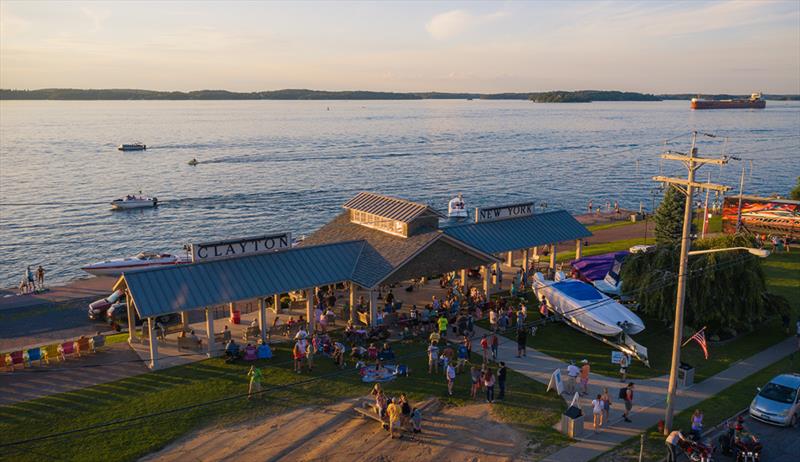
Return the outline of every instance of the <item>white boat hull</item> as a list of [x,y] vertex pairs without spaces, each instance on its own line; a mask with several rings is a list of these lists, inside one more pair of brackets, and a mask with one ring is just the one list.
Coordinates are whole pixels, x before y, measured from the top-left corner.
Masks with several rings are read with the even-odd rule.
[[157,267],[170,266],[178,264],[189,263],[190,259],[174,256],[160,258],[144,259],[134,258],[118,259],[95,263],[81,267],[83,271],[96,276],[118,276],[124,273],[129,273]]
[[541,273],[535,273],[534,278],[534,286],[540,299],[543,295],[547,299],[548,305],[554,312],[559,314],[581,328],[602,336],[616,336],[622,333],[633,335],[643,331],[645,327],[641,319],[624,306],[615,301],[599,291],[593,286],[574,279],[566,279],[558,281],[546,280]]
[[124,201],[120,200],[111,202],[112,209],[117,210],[123,210],[143,208],[150,208],[155,207],[156,203],[154,200],[130,200]]

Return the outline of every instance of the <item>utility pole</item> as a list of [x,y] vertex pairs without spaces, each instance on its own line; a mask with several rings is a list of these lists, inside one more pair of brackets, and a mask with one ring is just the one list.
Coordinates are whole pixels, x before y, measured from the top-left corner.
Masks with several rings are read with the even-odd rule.
[[659,176],[652,177],[654,181],[661,182],[677,188],[685,194],[686,198],[681,241],[681,249],[678,280],[677,297],[674,326],[672,357],[666,406],[664,431],[666,435],[671,431],[673,417],[674,401],[677,385],[677,372],[680,361],[680,350],[683,332],[683,320],[688,258],[690,243],[690,233],[692,218],[693,196],[694,188],[724,191],[730,189],[726,186],[707,183],[698,183],[694,181],[696,170],[705,164],[725,165],[728,158],[708,159],[697,157],[696,139],[698,134],[710,137],[716,136],[695,131],[692,134],[692,142],[690,151],[688,155],[680,152],[668,151],[660,156],[664,159],[681,161],[686,167],[688,171],[688,180]]
[[[706,189],[706,194],[704,208],[704,212],[702,226],[702,230],[701,237],[705,239],[708,229],[709,222],[708,217],[708,205],[709,199],[710,189]],[[708,178],[707,182],[710,182],[710,178],[711,176],[709,171]]]

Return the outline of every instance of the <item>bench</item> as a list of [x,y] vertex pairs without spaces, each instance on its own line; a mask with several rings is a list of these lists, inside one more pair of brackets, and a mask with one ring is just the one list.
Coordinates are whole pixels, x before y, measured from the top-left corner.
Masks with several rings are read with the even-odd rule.
[[188,336],[186,337],[178,337],[178,348],[179,352],[182,348],[192,350],[202,351],[202,340],[198,338],[193,338]]
[[261,331],[260,327],[256,325],[257,326],[248,326],[245,331],[243,338],[244,342],[259,341],[261,336]]

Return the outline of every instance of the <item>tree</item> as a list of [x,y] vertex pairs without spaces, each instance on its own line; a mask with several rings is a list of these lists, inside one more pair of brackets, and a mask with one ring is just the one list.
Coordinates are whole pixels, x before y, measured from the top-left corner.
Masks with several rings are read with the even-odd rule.
[[[692,256],[689,261],[685,308],[685,323],[698,329],[707,326],[712,333],[727,329],[749,330],[775,312],[778,307],[765,303],[766,285],[760,259],[745,252],[730,251]],[[677,246],[658,246],[654,252],[634,254],[627,257],[621,271],[623,293],[634,297],[639,304],[644,315],[669,323],[673,320],[676,298],[677,276],[680,252]],[[736,247],[751,247],[755,245],[752,237],[740,234],[698,240],[693,243],[693,250]]]
[[790,196],[792,200],[800,200],[800,177],[797,178],[797,183],[794,188],[790,191]]
[[679,244],[681,240],[685,206],[685,196],[673,186],[668,186],[664,193],[664,197],[656,212],[654,217],[655,223],[655,236],[657,245],[675,246]]

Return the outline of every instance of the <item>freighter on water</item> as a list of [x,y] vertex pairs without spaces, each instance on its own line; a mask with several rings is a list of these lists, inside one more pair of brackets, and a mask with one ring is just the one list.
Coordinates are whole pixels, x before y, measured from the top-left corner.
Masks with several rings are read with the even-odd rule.
[[697,98],[692,98],[691,103],[691,109],[763,109],[766,105],[766,101],[762,97],[761,93],[752,93],[750,99],[709,100]]

